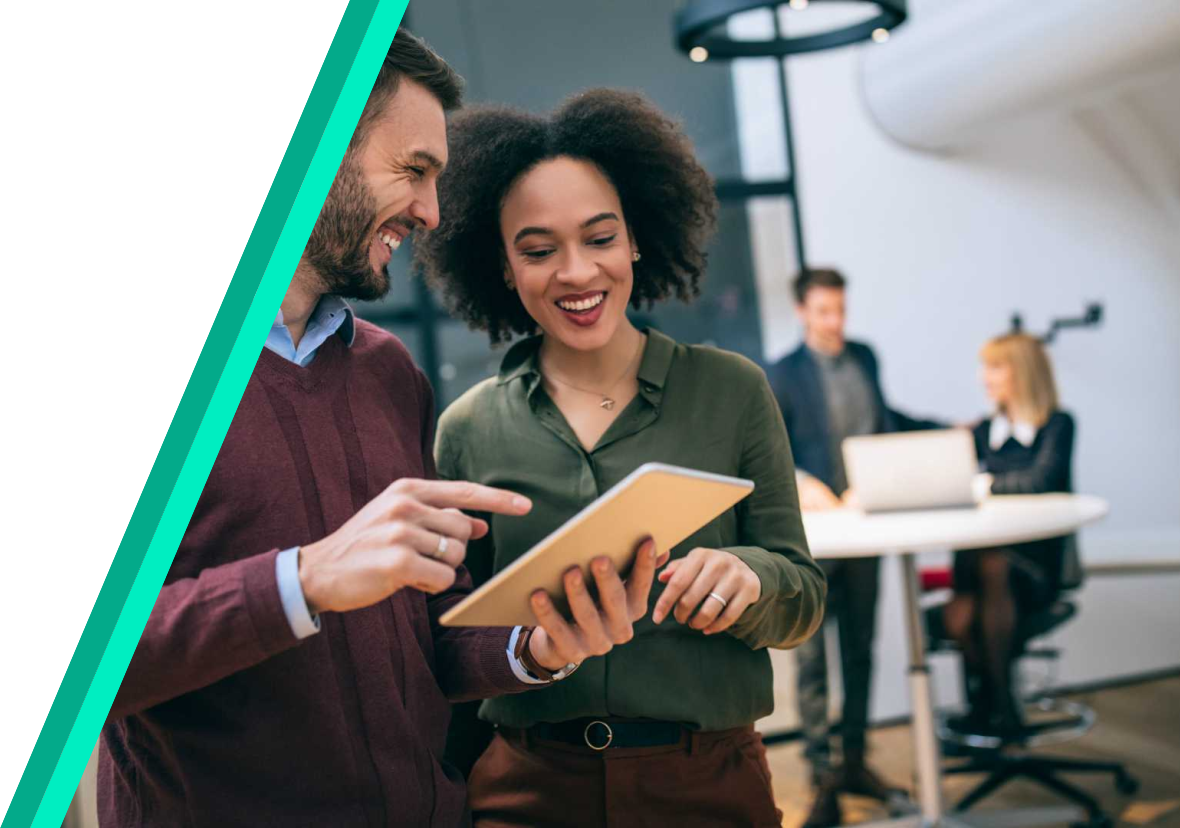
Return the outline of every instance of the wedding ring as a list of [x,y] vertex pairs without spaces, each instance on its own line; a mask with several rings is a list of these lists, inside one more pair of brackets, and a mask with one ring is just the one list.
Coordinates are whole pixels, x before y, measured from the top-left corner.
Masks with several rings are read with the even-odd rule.
[[436,552],[431,557],[438,560],[444,559],[446,555],[448,547],[448,539],[440,533]]
[[710,592],[707,597],[715,599],[717,601],[721,604],[723,609],[728,605],[728,601],[716,592]]

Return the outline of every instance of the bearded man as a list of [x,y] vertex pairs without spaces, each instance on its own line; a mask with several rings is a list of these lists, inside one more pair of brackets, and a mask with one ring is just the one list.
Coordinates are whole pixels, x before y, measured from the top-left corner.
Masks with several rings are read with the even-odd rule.
[[445,110],[459,106],[462,81],[447,64],[412,34],[398,30],[109,714],[100,745],[99,807],[102,826],[456,826],[468,822],[463,778],[443,758],[451,702],[516,692],[558,681],[591,654],[602,654],[629,637],[632,622],[645,612],[657,556],[647,543],[624,586],[613,569],[597,579],[597,600],[580,580],[566,595],[581,623],[566,622],[548,599],[535,599],[536,629],[452,629],[438,621],[471,587],[463,562],[467,541],[487,533],[487,524],[459,510],[521,516],[532,506],[525,497],[465,482],[433,479],[434,401],[429,385],[397,338],[355,317],[346,299],[379,299],[388,289],[387,263],[409,236],[438,226],[436,181],[447,160]]

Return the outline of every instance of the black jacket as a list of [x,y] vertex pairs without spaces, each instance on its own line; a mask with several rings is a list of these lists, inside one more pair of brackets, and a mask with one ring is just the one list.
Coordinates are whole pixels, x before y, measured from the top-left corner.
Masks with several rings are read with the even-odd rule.
[[974,430],[976,450],[983,469],[995,476],[991,491],[996,494],[1032,494],[1073,491],[1071,469],[1075,427],[1071,414],[1060,410],[1054,412],[1037,433],[1031,446],[1026,447],[1011,438],[994,451],[989,444],[991,419],[984,419]]
[[[832,487],[834,478],[828,416],[820,369],[808,348],[801,344],[797,349],[769,368],[767,373],[784,418],[796,466]],[[846,345],[847,352],[862,368],[870,384],[877,413],[875,433],[884,433],[941,428],[946,426],[938,422],[914,419],[892,409],[886,404],[880,384],[878,362],[871,348],[866,344],[850,341]]]
[[[984,419],[974,430],[976,449],[982,468],[993,475],[992,493],[997,494],[1036,494],[1072,491],[1072,460],[1075,426],[1072,416],[1064,411],[1055,411],[1037,432],[1032,445],[1026,447],[1011,437],[997,449],[992,449],[989,442],[991,419]],[[1045,581],[1052,594],[1080,586],[1083,576],[1076,548],[1076,536],[1071,535],[1015,545],[1012,549],[1024,566],[1035,565],[1038,576]]]

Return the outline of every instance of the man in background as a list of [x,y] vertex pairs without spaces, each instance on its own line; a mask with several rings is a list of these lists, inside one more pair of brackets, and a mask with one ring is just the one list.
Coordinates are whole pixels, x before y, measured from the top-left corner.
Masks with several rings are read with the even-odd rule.
[[[811,269],[798,275],[793,284],[797,314],[803,330],[803,344],[767,371],[782,411],[796,465],[802,510],[832,509],[852,500],[840,448],[845,437],[941,427],[938,423],[911,419],[887,406],[880,384],[878,362],[870,346],[845,339],[846,281],[835,269]],[[806,742],[805,755],[812,766],[815,800],[805,828],[824,828],[842,823],[837,793],[848,792],[885,800],[893,793],[865,763],[865,750],[879,572],[878,557],[818,561],[828,577],[827,619],[838,626],[844,694],[840,734],[842,762],[836,765],[832,758],[833,729],[828,722],[829,701],[825,636],[818,633],[797,649],[799,707]]]

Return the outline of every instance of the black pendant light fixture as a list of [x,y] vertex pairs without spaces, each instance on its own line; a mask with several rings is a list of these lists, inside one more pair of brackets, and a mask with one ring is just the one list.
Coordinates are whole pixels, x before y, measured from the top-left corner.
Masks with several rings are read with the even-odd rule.
[[[726,32],[726,25],[731,16],[757,9],[772,9],[777,14],[779,8],[784,6],[796,11],[803,11],[811,4],[831,3],[837,0],[792,0],[788,2],[768,2],[764,0],[696,0],[687,3],[675,16],[676,47],[698,61],[750,57],[781,57],[829,49],[872,39],[878,41],[887,38],[889,31],[904,22],[907,15],[906,0],[852,0],[875,11],[871,16],[855,23],[828,31],[790,38],[780,31],[773,39],[757,41],[731,39]],[[849,5],[851,0],[838,0],[844,5]]]
[[[779,195],[790,198],[793,205],[793,225],[800,270],[807,269],[798,192],[798,177],[795,162],[786,76],[785,57],[834,48],[864,41],[884,42],[892,29],[904,22],[907,15],[906,0],[838,0],[843,5],[862,5],[868,7],[869,15],[855,22],[828,30],[792,36],[785,30],[781,9],[802,12],[815,3],[833,3],[837,0],[777,0],[687,0],[674,17],[675,46],[696,63],[739,58],[777,58],[780,62],[779,83],[789,177],[780,181],[717,181],[717,193],[721,199]],[[733,39],[728,32],[728,23],[733,16],[760,9],[770,10],[775,22],[774,37],[763,40]]]

